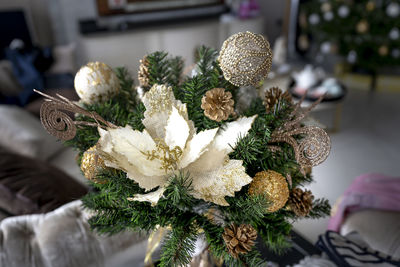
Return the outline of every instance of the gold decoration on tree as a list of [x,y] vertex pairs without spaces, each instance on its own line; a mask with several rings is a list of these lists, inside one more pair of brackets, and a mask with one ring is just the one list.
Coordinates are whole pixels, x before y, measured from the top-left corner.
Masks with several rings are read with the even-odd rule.
[[330,3],[326,2],[322,4],[321,7],[321,11],[325,13],[331,11],[332,7]]
[[356,29],[358,33],[362,34],[366,33],[369,29],[369,24],[366,20],[362,20],[356,25]]
[[269,112],[273,111],[276,104],[280,105],[283,101],[287,103],[292,103],[292,98],[289,92],[287,91],[283,92],[280,88],[276,87],[273,87],[266,91],[264,101],[263,103],[265,107],[267,112]]
[[389,50],[387,46],[385,45],[383,45],[379,47],[378,52],[380,56],[387,56],[389,52]]
[[80,167],[86,178],[95,182],[99,183],[103,183],[106,181],[100,181],[96,179],[97,173],[98,175],[99,170],[106,168],[104,161],[101,158],[98,154],[96,154],[97,145],[96,145],[94,146],[93,146],[83,153],[83,154]]
[[259,172],[258,171],[250,184],[249,191],[249,195],[264,195],[267,200],[271,202],[267,210],[269,212],[274,212],[280,209],[285,205],[287,201],[289,196],[289,192],[288,185],[284,176],[277,172],[270,170]]
[[304,51],[308,49],[310,46],[310,42],[308,37],[306,36],[308,35],[303,34],[299,36],[298,41],[298,45],[300,49]]
[[106,64],[102,62],[90,62],[86,65],[81,67],[81,68],[77,73],[75,77],[74,82],[75,89],[77,93],[83,102],[87,104],[93,104],[99,102],[103,102],[108,100],[118,93],[120,86],[119,80],[117,76],[114,72],[112,68]]
[[[324,96],[322,96],[309,107],[305,110],[301,110],[301,105],[304,100],[306,94],[305,93],[301,100],[296,104],[294,109],[290,115],[288,121],[274,131],[271,135],[270,144],[275,143],[284,142],[289,144],[293,147],[296,159],[301,168],[303,175],[305,175],[305,171],[308,167],[312,167],[318,165],[324,161],[329,155],[331,146],[330,139],[326,132],[321,128],[314,126],[301,126],[300,122],[315,106],[321,102]],[[298,142],[293,136],[303,135],[304,137]]]
[[[84,126],[88,126],[104,128],[117,128],[115,125],[105,120],[95,112],[90,112],[81,107],[64,97],[58,94],[54,97],[48,95],[34,89],[35,92],[45,97],[45,100],[40,109],[40,119],[42,124],[48,133],[64,141],[70,140],[74,138],[76,134],[76,127]],[[79,121],[75,121],[67,114],[62,111],[68,111],[74,113],[80,114],[93,119],[96,122]]]
[[149,87],[150,83],[149,74],[149,62],[146,55],[145,57],[144,55],[143,59],[140,60],[140,64],[138,74],[138,79],[140,86],[145,87]]
[[289,209],[293,211],[296,215],[300,217],[304,217],[307,216],[312,209],[312,202],[314,198],[314,197],[311,192],[312,191],[307,190],[303,191],[303,190],[299,188],[295,188],[291,190],[290,195],[288,202],[288,205]]
[[238,258],[239,254],[245,254],[251,251],[254,245],[255,245],[255,241],[257,237],[257,231],[250,225],[246,224],[242,224],[238,227],[235,223],[225,227],[222,236],[224,240],[229,252],[234,258]]
[[205,116],[213,120],[219,122],[228,119],[229,115],[234,114],[234,101],[232,98],[232,94],[223,88],[215,88],[206,92],[205,96],[203,96],[202,101],[201,107],[204,111]]
[[231,36],[226,40],[224,42],[220,52],[218,60],[226,80],[237,86],[244,86],[251,85],[255,86],[262,80],[267,77],[271,67],[272,59],[272,54],[269,43],[262,35],[249,32],[241,32]]
[[368,1],[368,4],[367,2],[366,7],[367,11],[371,12],[372,11],[375,9],[375,5],[374,1],[370,0],[372,1]]

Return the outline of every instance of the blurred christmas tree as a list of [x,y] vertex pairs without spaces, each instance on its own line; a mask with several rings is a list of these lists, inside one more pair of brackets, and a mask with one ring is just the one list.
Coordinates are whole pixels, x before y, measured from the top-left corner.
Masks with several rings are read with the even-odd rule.
[[318,44],[319,50],[322,54],[337,53],[345,57],[348,63],[355,67],[360,68],[369,72],[375,74],[379,68],[384,67],[400,66],[400,0],[326,0],[310,0],[301,5],[299,16],[299,26],[302,33],[298,39],[298,46],[305,51],[308,47],[311,40]]

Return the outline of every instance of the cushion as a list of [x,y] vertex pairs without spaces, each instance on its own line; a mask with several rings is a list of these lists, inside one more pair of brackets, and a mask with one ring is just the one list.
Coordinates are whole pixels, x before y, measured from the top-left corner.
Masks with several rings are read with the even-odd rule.
[[63,144],[54,137],[48,134],[41,124],[40,121],[28,112],[16,106],[0,105],[0,146],[4,147],[11,151],[19,154],[36,158],[46,160],[59,151],[64,148]]
[[76,181],[65,173],[47,163],[9,152],[4,149],[0,149],[0,208],[12,215],[30,214],[34,213],[50,211],[68,202],[78,199],[87,193],[87,189],[80,183]]
[[21,86],[18,82],[13,73],[11,62],[10,62],[6,60],[1,60],[0,63],[0,94],[4,95],[5,96],[16,96],[22,91],[22,87]]
[[370,209],[366,209],[351,214],[347,217],[344,223],[341,227],[340,232],[343,236],[353,232],[358,232],[360,235],[371,248],[382,252],[396,258],[400,258],[400,212]]
[[[116,266],[143,266],[143,262],[146,250],[147,236],[127,231],[114,235],[100,235],[90,229],[87,219],[90,215],[87,210],[83,209],[81,201],[74,201],[63,206],[52,212],[38,215],[29,215],[6,218],[0,224],[0,266],[15,267],[27,266],[60,267],[72,267],[91,266],[95,267]],[[116,264],[118,261],[112,261],[113,258],[122,258],[124,252],[132,252],[125,256],[130,260],[129,264]]]

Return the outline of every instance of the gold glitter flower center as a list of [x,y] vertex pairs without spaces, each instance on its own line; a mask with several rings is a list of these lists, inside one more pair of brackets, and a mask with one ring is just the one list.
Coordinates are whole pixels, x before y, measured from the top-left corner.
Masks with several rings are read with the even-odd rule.
[[170,149],[168,145],[166,145],[164,141],[160,140],[159,140],[157,144],[155,149],[151,151],[141,152],[143,154],[148,158],[146,159],[152,161],[156,159],[157,159],[161,161],[162,165],[159,169],[164,169],[166,173],[169,171],[173,171],[177,169],[178,167],[177,163],[180,158],[181,157],[183,152],[181,148],[177,146],[176,146],[172,149]]

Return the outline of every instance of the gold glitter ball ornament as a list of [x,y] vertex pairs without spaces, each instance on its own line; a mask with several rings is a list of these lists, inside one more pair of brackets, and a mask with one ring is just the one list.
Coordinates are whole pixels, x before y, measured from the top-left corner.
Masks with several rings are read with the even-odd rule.
[[98,183],[102,183],[105,181],[98,181],[96,178],[97,175],[99,170],[102,169],[106,168],[106,167],[103,160],[95,153],[96,149],[96,145],[84,152],[81,162],[81,169],[84,174],[85,177],[90,180]]
[[202,101],[201,107],[204,111],[205,116],[213,120],[219,122],[228,119],[229,116],[234,113],[234,101],[232,98],[232,94],[223,88],[214,88],[214,89],[207,91],[205,95],[203,96]]
[[117,94],[120,88],[119,80],[114,72],[111,67],[101,62],[89,62],[88,64],[82,67],[77,73],[75,77],[74,83],[75,89],[77,93],[83,102],[87,104],[92,104],[109,100],[112,97]]
[[249,32],[240,32],[229,37],[223,44],[218,58],[220,66],[223,72],[225,79],[236,86],[246,86],[251,85],[255,86],[262,80],[266,78],[271,68],[272,54],[269,43],[262,35]]
[[238,258],[239,254],[245,254],[252,250],[253,246],[255,245],[255,241],[257,237],[257,231],[250,225],[246,224],[242,224],[238,226],[236,224],[232,224],[225,227],[222,236],[224,240],[229,252],[234,258]]
[[277,172],[270,170],[266,171],[258,172],[253,179],[250,185],[249,190],[249,195],[264,195],[271,203],[267,210],[269,212],[274,212],[282,208],[286,203],[289,197],[289,192],[288,185],[284,176]]

